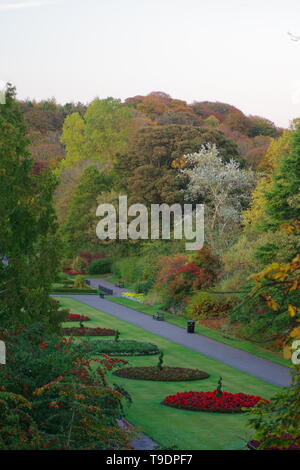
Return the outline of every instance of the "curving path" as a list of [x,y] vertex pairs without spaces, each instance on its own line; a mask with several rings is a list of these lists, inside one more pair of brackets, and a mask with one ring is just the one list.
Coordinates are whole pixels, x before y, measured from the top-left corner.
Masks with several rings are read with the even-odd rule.
[[[263,380],[279,387],[287,386],[290,382],[291,377],[289,368],[238,349],[201,335],[197,334],[188,334],[186,330],[170,323],[153,320],[151,316],[142,313],[124,306],[111,302],[96,295],[56,295],[56,297],[70,297],[97,309],[114,316],[190,349],[198,352]],[[125,290],[114,287],[111,283],[102,279],[91,279],[91,285],[94,286],[101,284],[114,289],[114,294],[118,296]]]

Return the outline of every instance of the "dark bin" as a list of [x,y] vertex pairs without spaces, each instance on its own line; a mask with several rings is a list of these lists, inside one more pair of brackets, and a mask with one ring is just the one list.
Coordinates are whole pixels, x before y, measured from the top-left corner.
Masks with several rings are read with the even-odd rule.
[[187,324],[187,332],[190,333],[194,333],[195,331],[195,321],[188,321]]

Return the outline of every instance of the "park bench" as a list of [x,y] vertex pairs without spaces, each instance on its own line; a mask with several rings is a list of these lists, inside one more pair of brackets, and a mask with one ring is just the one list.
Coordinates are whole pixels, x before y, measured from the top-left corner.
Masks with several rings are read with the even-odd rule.
[[100,285],[98,285],[98,290],[100,293],[101,296],[101,293],[106,295],[113,295],[113,290],[104,286]]
[[153,314],[153,319],[160,321],[164,321],[164,313],[162,312],[158,312],[160,311],[156,312],[157,313]]

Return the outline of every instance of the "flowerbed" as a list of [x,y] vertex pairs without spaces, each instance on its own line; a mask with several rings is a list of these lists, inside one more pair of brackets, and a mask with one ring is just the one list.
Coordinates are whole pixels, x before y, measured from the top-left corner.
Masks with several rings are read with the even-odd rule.
[[222,397],[217,397],[217,391],[197,392],[190,391],[188,392],[180,392],[175,395],[171,395],[165,398],[162,403],[167,406],[194,411],[222,412],[223,413],[235,413],[242,412],[244,408],[251,408],[261,401],[268,402],[261,397],[239,393],[222,392]]
[[154,344],[145,342],[141,342],[132,340],[123,340],[119,341],[111,340],[98,340],[89,342],[87,341],[76,346],[82,351],[85,352],[91,352],[93,355],[102,354],[124,356],[140,356],[154,355],[159,353],[158,347]]
[[132,300],[142,303],[144,302],[145,295],[143,294],[132,293],[128,292],[124,292],[123,294],[122,292],[122,296],[127,297],[125,298],[130,298]]
[[75,321],[88,321],[91,319],[87,316],[83,315],[74,313],[70,313],[68,316],[66,321],[72,322]]
[[170,381],[180,381],[199,380],[204,379],[210,377],[207,373],[197,369],[186,368],[176,367],[164,367],[160,369],[156,366],[149,366],[147,367],[126,367],[118,370],[114,372],[114,376],[115,375],[126,378],[142,380]]
[[77,327],[67,327],[62,329],[62,331],[63,335],[70,336],[112,336],[116,334],[116,330],[103,328]]
[[84,275],[87,273],[85,272],[79,272],[72,269],[66,269],[63,271],[65,274],[74,275]]
[[[283,445],[283,446],[279,448],[278,446],[272,446],[264,447],[264,450],[300,450],[300,436],[299,436],[294,444],[289,445],[286,443],[287,446]],[[247,447],[251,450],[257,450],[258,448],[264,441],[260,440],[252,440],[247,443]],[[283,444],[284,444],[285,439],[286,441],[291,439],[291,437],[289,434],[285,434],[279,439],[281,439]]]

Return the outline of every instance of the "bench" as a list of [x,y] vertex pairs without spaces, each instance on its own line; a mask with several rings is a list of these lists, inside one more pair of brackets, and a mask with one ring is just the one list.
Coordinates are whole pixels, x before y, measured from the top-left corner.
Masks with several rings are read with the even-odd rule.
[[101,285],[98,285],[98,291],[100,291],[100,294],[103,293],[107,295],[113,295],[113,290]]
[[155,312],[157,313],[153,314],[153,319],[160,321],[164,321],[164,313],[162,312]]

